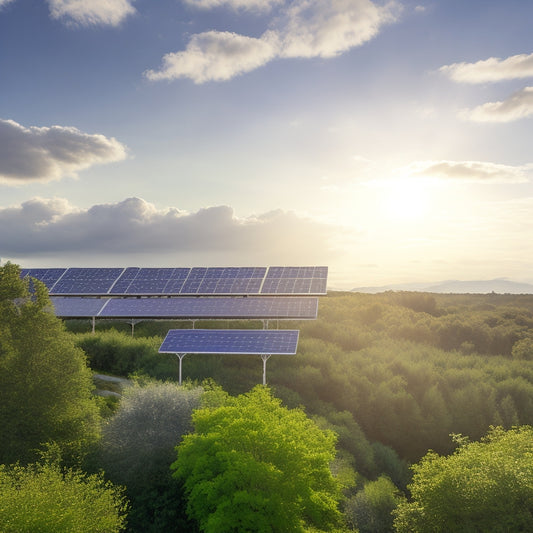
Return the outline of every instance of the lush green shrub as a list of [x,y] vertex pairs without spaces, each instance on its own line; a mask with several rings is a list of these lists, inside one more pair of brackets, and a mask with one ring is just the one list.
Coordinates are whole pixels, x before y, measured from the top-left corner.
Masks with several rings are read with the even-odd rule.
[[154,532],[194,531],[194,525],[186,520],[182,484],[171,476],[170,466],[175,458],[174,448],[191,428],[191,412],[199,406],[203,390],[199,388],[189,389],[173,383],[151,383],[142,387],[137,385],[126,389],[118,409],[103,428],[103,436],[96,467],[104,468],[107,478],[118,484],[125,485],[131,505],[128,521],[128,531]]
[[127,506],[121,490],[104,481],[100,475],[88,476],[73,470],[62,471],[56,463],[35,464],[24,467],[17,465],[10,466],[0,465],[0,531],[7,533],[113,533],[124,530]]
[[367,482],[362,489],[354,496],[347,501],[345,505],[345,513],[348,521],[361,533],[387,533],[393,530],[393,517],[392,512],[398,505],[402,501],[403,497],[400,492],[391,480],[385,476],[381,476],[375,481]]
[[84,350],[88,357],[90,366],[94,369],[124,376],[141,371],[155,378],[163,379],[177,376],[177,364],[175,358],[167,354],[159,354],[158,350],[162,342],[162,337],[133,337],[129,334],[112,329],[105,331],[91,333],[79,334],[75,336],[77,345]]
[[470,442],[463,438],[457,450],[447,458],[430,451],[418,464],[413,466],[414,476],[410,488],[413,501],[401,503],[396,512],[395,525],[397,532],[461,532],[486,531],[496,532],[533,531],[533,427],[525,426],[505,431],[501,428],[492,429],[480,442]]

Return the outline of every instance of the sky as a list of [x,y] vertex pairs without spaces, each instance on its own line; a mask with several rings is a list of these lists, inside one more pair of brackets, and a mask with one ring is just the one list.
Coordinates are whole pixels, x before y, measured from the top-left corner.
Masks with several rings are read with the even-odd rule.
[[330,287],[341,289],[399,283],[503,278],[533,283],[533,2],[529,0],[47,0],[0,0],[0,258],[26,267],[85,266],[259,266],[328,265]]

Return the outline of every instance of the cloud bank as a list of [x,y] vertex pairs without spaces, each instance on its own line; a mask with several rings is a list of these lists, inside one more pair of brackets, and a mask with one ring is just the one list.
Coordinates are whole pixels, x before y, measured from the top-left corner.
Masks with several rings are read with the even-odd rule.
[[523,88],[509,97],[509,98],[503,101],[489,102],[481,105],[469,110],[463,110],[460,114],[461,118],[479,122],[509,122],[529,117],[533,115],[533,86]]
[[476,84],[477,83],[496,82],[500,81],[533,77],[533,54],[521,54],[502,59],[493,57],[473,63],[469,63],[461,62],[443,66],[438,70],[456,82]]
[[533,170],[531,166],[512,166],[480,161],[451,161],[443,160],[441,161],[422,161],[414,162],[401,170],[401,173],[416,177],[431,177],[481,183],[521,183],[528,182]]
[[279,210],[245,218],[236,217],[231,207],[225,206],[208,207],[189,214],[174,208],[158,209],[153,205],[139,198],[129,198],[118,203],[95,205],[87,209],[76,208],[63,199],[47,199],[35,198],[17,206],[0,208],[0,227],[10,227],[10,232],[0,232],[0,256],[22,258],[59,255],[63,256],[90,257],[92,261],[112,255],[147,255],[178,256],[189,253],[224,254],[230,257],[247,257],[260,263],[262,259],[271,263],[278,261],[305,261],[313,258],[323,264],[327,261],[326,254],[331,247],[330,239],[338,230],[292,213]]
[[77,172],[93,165],[118,161],[126,158],[126,147],[115,139],[99,134],[90,134],[84,133],[73,127],[54,126],[48,127],[25,127],[12,120],[0,120],[0,181],[11,185],[37,181],[47,181],[60,179],[66,176],[75,176]]
[[[225,80],[257,68],[277,58],[310,58],[314,57],[331,58],[368,41],[377,35],[383,25],[396,21],[399,6],[395,1],[380,7],[369,0],[296,0],[287,3],[277,18],[271,22],[271,27],[258,38],[248,37],[232,33],[214,31],[193,35],[185,50],[164,55],[161,69],[145,71],[145,76],[151,80],[170,80],[187,77],[197,83]],[[220,4],[214,0],[206,0],[201,3],[205,8]],[[222,2],[237,8],[242,2],[236,0]]]

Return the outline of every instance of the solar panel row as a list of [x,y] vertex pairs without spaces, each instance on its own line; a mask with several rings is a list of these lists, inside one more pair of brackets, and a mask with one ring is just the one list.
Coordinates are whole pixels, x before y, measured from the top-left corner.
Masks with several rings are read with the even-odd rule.
[[195,295],[224,294],[230,295],[245,294],[326,294],[328,267],[259,267],[206,267],[184,268],[148,268],[130,267],[128,268],[83,268],[25,269],[20,273],[23,277],[28,276],[36,278],[44,282],[52,295]]
[[318,299],[313,297],[248,297],[244,298],[218,297],[142,298],[93,298],[71,297],[51,297],[56,316],[63,318],[89,318],[93,317],[108,318],[164,318],[187,319],[203,318],[262,319],[317,319]]
[[292,355],[296,353],[299,334],[298,330],[185,330],[169,330],[160,348],[159,353],[219,354],[279,354]]

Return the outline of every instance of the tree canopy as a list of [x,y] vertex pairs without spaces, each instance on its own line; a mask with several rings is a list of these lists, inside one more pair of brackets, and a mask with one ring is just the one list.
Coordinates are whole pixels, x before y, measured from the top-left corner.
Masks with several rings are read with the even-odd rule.
[[183,479],[188,497],[188,512],[199,524],[201,530],[207,533],[304,531],[307,525],[323,530],[331,530],[339,521],[338,501],[340,497],[340,486],[331,473],[329,466],[335,455],[335,434],[328,430],[322,430],[299,409],[288,409],[263,386],[258,386],[250,392],[236,397],[227,396],[223,405],[199,409],[193,413],[194,433],[185,436],[178,448],[178,458],[172,466],[177,477]]
[[126,492],[131,504],[128,519],[128,531],[157,532],[194,531],[194,527],[186,519],[182,483],[171,476],[170,466],[175,458],[175,446],[180,442],[182,435],[191,429],[191,417],[193,409],[199,406],[203,388],[189,388],[172,383],[160,383],[152,382],[145,386],[136,385],[126,389],[118,409],[103,428],[103,436],[99,450],[97,467],[103,468],[108,479],[115,483],[126,486]]
[[430,452],[417,464],[413,466],[414,477],[409,487],[413,501],[401,503],[396,510],[395,528],[399,533],[456,532],[489,531],[494,532],[533,531],[533,427],[523,426],[506,431],[501,428],[493,428],[480,442],[469,442],[464,438],[455,452],[447,457]]
[[125,522],[126,502],[120,490],[103,480],[101,475],[87,476],[78,471],[70,470],[63,472],[57,464],[47,462],[43,464],[34,464],[24,467],[17,465],[10,466],[0,465],[0,530],[4,533],[116,533],[124,530]]
[[0,434],[0,463],[33,462],[38,456],[37,452],[45,443],[55,441],[61,448],[66,459],[78,456],[82,449],[97,439],[99,434],[99,415],[97,403],[91,392],[93,388],[91,372],[87,366],[84,353],[74,345],[71,335],[65,331],[63,323],[54,315],[46,287],[36,279],[31,281],[31,293],[28,280],[21,280],[19,267],[9,263],[0,268],[0,423],[2,427]]

